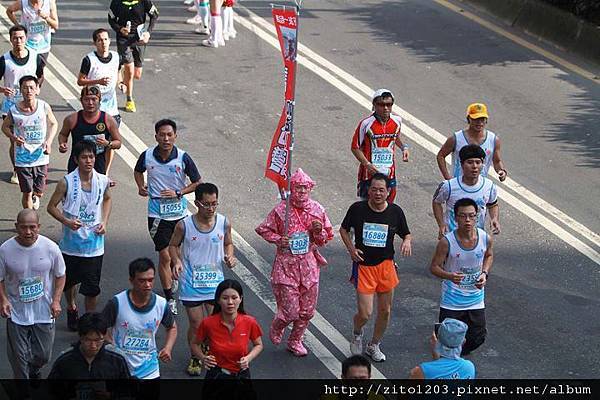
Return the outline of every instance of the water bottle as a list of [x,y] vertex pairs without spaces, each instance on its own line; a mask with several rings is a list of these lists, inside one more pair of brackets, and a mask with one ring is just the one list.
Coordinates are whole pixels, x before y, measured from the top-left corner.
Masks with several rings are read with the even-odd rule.
[[130,34],[131,26],[131,21],[127,21],[126,26],[126,28],[129,32]]

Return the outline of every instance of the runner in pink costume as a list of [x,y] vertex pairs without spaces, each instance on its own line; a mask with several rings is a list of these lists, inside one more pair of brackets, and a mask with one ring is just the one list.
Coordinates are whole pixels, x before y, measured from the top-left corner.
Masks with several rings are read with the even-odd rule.
[[322,205],[310,198],[310,192],[316,183],[299,168],[291,177],[291,186],[289,230],[288,236],[284,236],[285,201],[281,201],[268,215],[264,222],[256,228],[256,232],[267,241],[278,245],[271,275],[271,282],[277,305],[277,312],[271,325],[269,335],[272,342],[277,345],[281,343],[285,328],[293,322],[293,328],[288,340],[288,350],[300,357],[309,354],[302,342],[304,334],[315,311],[318,295],[320,268],[328,263],[317,250],[333,238],[333,228]]

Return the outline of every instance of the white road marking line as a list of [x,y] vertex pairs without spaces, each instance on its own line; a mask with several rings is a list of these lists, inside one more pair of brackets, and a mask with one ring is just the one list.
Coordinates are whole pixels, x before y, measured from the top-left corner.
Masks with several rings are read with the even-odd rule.
[[[507,187],[500,185],[499,196],[512,206],[539,224],[550,232],[576,249],[600,266],[600,254],[594,249],[566,230],[514,196],[509,194],[506,188],[511,188],[534,205],[540,207],[542,211],[546,211],[545,206],[550,210],[550,214],[567,226],[579,233],[588,240],[600,246],[600,236],[549,204],[509,178],[505,182]],[[301,54],[297,58],[298,63],[304,66],[319,76],[364,107],[371,110],[370,94],[374,91],[347,73],[342,74],[353,82],[353,86],[365,94],[363,96],[327,71],[317,65]],[[265,31],[239,15],[234,16],[236,21],[279,50],[279,43],[275,36],[274,26],[241,5],[251,16],[250,20],[269,27],[269,32]],[[426,127],[424,133],[442,144],[446,139],[443,135],[408,113],[395,105],[393,110],[407,119],[415,126]],[[433,154],[437,154],[439,147],[410,128],[405,126],[403,130],[403,134]],[[298,49],[307,48],[303,44]],[[335,71],[343,71],[336,66]]]
[[[52,67],[76,93],[80,91],[80,87],[76,85],[77,78],[66,67],[63,63],[51,53],[48,59],[48,64],[44,71],[45,79],[66,102],[75,110],[80,108],[80,101],[48,67]],[[231,271],[241,279],[274,314],[276,311],[276,304],[272,297],[271,289],[257,279],[243,263],[239,262],[237,266]],[[313,333],[307,330],[305,340],[306,344],[323,365],[338,379],[341,375],[341,363],[319,340]],[[123,122],[120,127],[120,131],[123,137],[140,153],[149,147]],[[137,159],[124,143],[121,148],[115,151],[133,171]],[[326,330],[321,333],[328,337],[332,335],[344,338],[317,311],[315,318],[319,319],[320,324],[324,325]],[[232,228],[232,235],[237,241],[242,240],[243,250],[236,244],[237,249],[247,258],[251,260],[244,252],[249,247],[253,250],[253,254],[257,254],[251,246]],[[0,34],[10,43],[5,24],[0,24]],[[376,379],[387,379],[382,373],[373,367],[372,376]],[[10,23],[4,15],[4,7],[0,4],[0,17],[6,22]],[[187,195],[191,207],[193,207],[193,196]],[[262,268],[257,267],[268,280],[263,264]],[[348,345],[343,353],[349,356]]]

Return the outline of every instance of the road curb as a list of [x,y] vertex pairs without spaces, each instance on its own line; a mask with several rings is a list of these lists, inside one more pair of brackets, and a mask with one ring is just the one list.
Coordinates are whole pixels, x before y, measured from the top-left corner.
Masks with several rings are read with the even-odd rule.
[[518,28],[542,41],[548,42],[566,51],[574,53],[591,61],[600,66],[600,27],[582,20],[572,14],[552,6],[539,0],[459,0],[469,4],[500,19],[508,25]]

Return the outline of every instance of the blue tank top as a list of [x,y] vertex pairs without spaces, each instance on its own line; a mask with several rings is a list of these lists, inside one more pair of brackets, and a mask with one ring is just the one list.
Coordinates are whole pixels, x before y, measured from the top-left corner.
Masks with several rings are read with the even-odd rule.
[[441,357],[440,359],[433,361],[422,363],[419,365],[424,375],[425,379],[475,379],[475,369],[474,364],[470,361],[462,358],[456,359],[452,359]]

